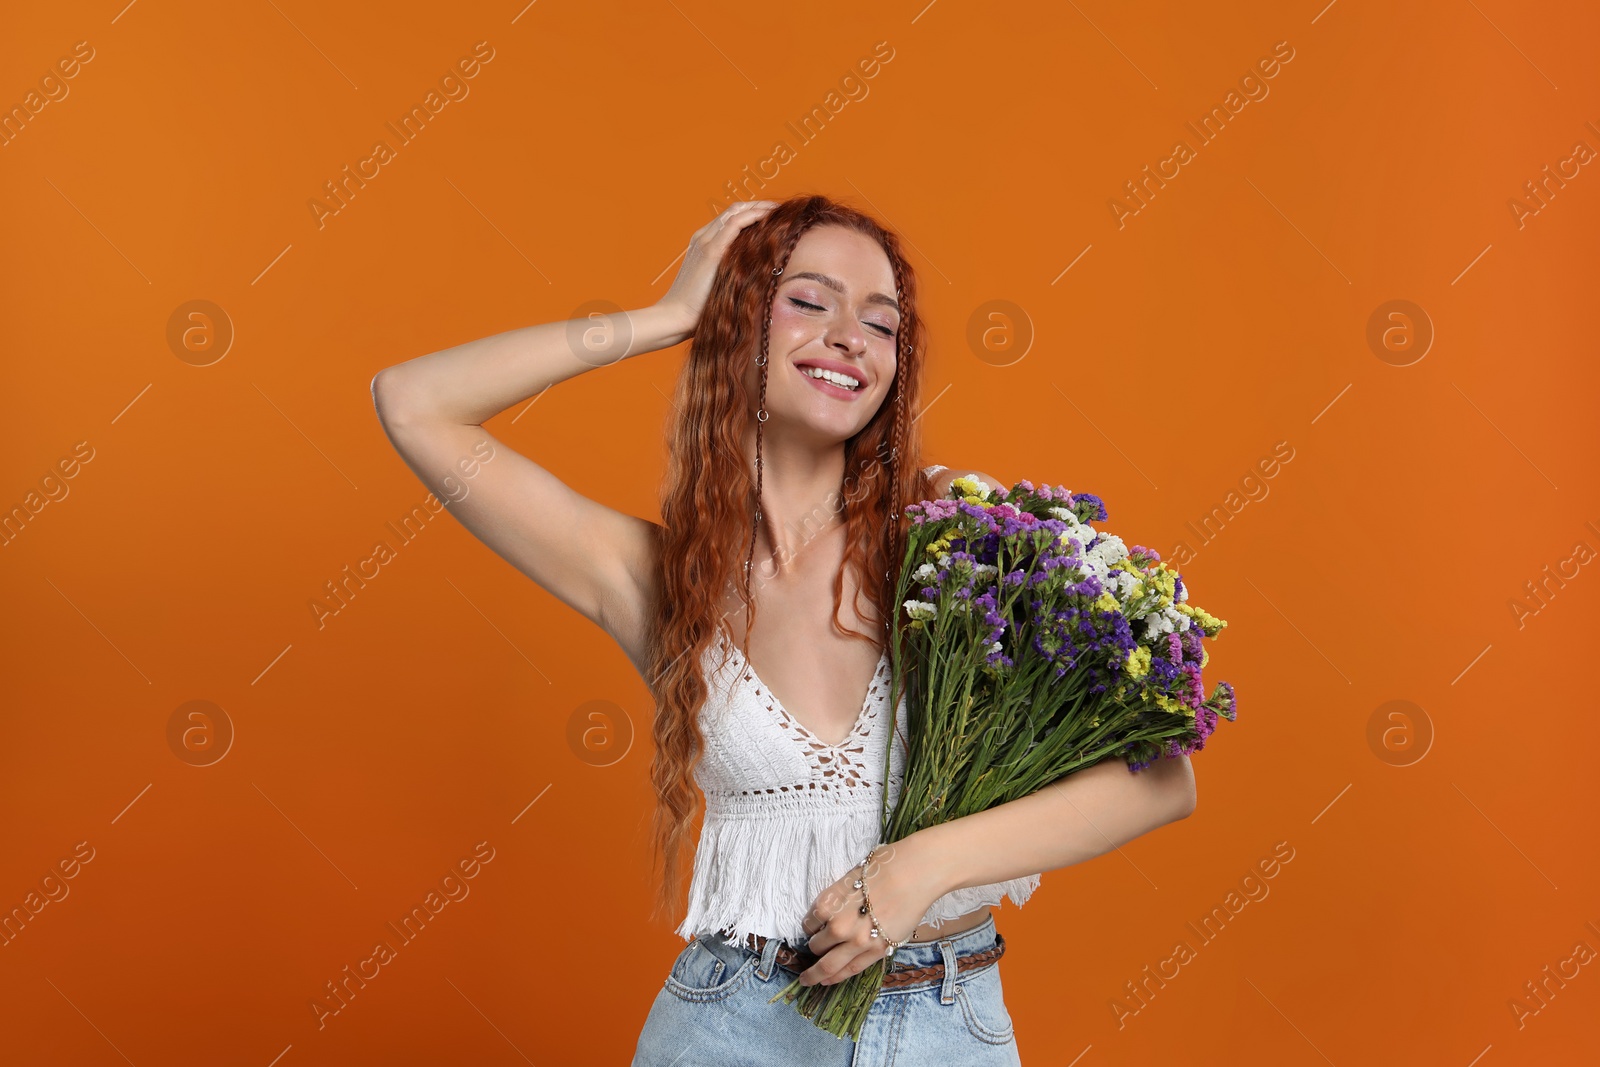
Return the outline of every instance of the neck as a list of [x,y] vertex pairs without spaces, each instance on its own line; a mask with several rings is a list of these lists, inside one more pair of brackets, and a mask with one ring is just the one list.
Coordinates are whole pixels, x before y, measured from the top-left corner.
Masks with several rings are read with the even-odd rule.
[[[794,571],[798,556],[844,527],[845,503],[842,488],[845,460],[843,443],[822,447],[787,440],[769,424],[763,430],[760,501],[761,519],[757,526],[755,551],[752,564],[756,577],[769,580]],[[746,452],[748,468],[755,477],[754,430],[748,436]]]

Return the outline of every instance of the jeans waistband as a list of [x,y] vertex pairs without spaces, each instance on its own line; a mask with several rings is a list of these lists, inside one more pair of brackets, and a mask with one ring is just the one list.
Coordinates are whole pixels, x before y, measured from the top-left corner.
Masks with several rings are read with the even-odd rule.
[[[941,999],[949,1002],[953,997],[954,986],[988,969],[981,967],[958,973],[957,959],[992,948],[999,942],[993,914],[976,926],[935,940],[903,943],[895,952],[892,967],[896,971],[942,964],[946,967],[944,977],[918,981],[898,988],[898,992],[909,992],[932,986],[942,987]],[[756,956],[761,962],[756,975],[764,982],[773,977],[774,957],[777,946],[784,942],[770,941],[763,952],[755,952],[742,942],[729,946],[724,933],[705,931],[693,935],[698,939],[704,939],[707,946],[732,967],[737,967],[745,957]]]
[[963,956],[990,948],[996,944],[996,925],[992,913],[981,923],[971,928],[946,936],[927,941],[904,943],[895,951],[893,963],[896,968],[912,966],[925,966],[940,962],[945,958],[941,945],[949,941],[955,956]]

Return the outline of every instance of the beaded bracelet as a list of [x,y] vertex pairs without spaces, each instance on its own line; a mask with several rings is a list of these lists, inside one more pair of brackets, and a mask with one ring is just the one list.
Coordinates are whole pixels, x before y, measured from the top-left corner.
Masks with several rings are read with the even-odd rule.
[[866,858],[858,865],[861,869],[861,877],[854,880],[852,888],[861,889],[863,896],[863,904],[858,911],[862,914],[867,914],[872,924],[871,938],[880,938],[889,946],[885,959],[892,959],[895,952],[906,941],[895,941],[883,933],[871,905],[865,880],[867,867],[871,864],[874,853],[884,845],[880,842],[870,850]]

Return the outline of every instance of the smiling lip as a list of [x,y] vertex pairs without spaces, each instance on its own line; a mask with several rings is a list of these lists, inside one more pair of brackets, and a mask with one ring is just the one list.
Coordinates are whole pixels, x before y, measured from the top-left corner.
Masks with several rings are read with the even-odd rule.
[[[848,365],[837,361],[822,359],[810,359],[795,364],[796,369],[809,384],[831,396],[854,399],[866,390],[867,384],[865,377],[860,371]],[[837,372],[857,379],[862,382],[861,386],[853,390],[844,388],[828,381],[806,375],[803,369],[811,366]]]

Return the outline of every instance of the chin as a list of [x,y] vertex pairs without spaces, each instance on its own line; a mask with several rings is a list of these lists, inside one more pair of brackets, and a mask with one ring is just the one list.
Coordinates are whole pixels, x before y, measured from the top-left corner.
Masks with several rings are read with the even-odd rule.
[[773,421],[782,420],[781,424],[787,433],[799,439],[814,441],[821,446],[841,445],[861,432],[868,422],[857,425],[855,419],[819,417],[812,411],[799,414],[790,414],[785,418],[774,413]]

